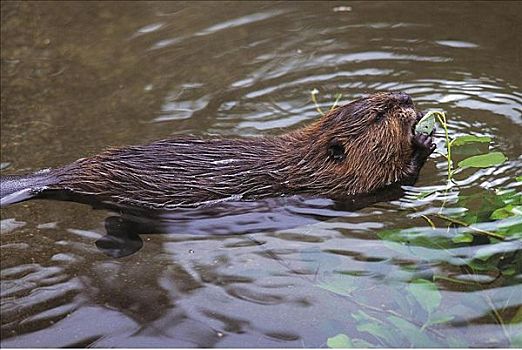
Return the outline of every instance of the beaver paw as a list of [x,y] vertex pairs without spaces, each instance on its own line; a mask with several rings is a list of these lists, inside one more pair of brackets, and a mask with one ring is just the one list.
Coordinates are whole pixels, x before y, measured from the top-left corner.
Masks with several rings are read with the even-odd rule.
[[428,135],[423,133],[416,133],[414,137],[413,138],[413,143],[417,152],[420,157],[426,158],[436,149],[436,145],[433,143],[433,139],[432,135]]
[[414,150],[412,159],[410,164],[407,170],[405,178],[401,182],[402,184],[407,185],[414,185],[419,175],[420,170],[424,164],[429,155],[435,150],[436,146],[433,142],[433,137],[434,131],[429,135],[421,133],[416,133],[413,138],[413,144]]

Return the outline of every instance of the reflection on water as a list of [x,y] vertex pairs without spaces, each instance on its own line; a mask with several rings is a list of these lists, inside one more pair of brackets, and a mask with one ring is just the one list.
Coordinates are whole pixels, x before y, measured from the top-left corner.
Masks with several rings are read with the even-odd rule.
[[[174,212],[161,219],[116,214],[79,204],[44,201],[27,202],[1,210],[1,345],[6,347],[65,346],[135,347],[218,346],[326,347],[326,339],[342,332],[378,346],[507,346],[521,332],[520,323],[510,323],[521,310],[520,276],[521,240],[486,245],[477,237],[469,244],[451,245],[452,238],[466,229],[431,229],[421,216],[436,212],[445,198],[451,202],[456,196],[415,198],[419,191],[442,188],[445,182],[445,160],[434,154],[422,171],[419,183],[400,198],[386,198],[380,202],[340,206],[327,200],[294,198],[228,204],[203,211]],[[61,165],[111,146],[142,143],[176,134],[242,136],[280,133],[318,117],[309,91],[319,89],[319,107],[327,110],[340,92],[344,102],[374,91],[395,90],[409,92],[420,109],[441,108],[451,117],[451,136],[467,134],[492,137],[492,147],[505,153],[509,161],[495,168],[467,170],[455,177],[463,192],[517,187],[514,181],[522,165],[522,103],[519,34],[522,9],[519,3],[350,3],[223,3],[94,3],[10,2],[1,4],[1,171],[20,172]],[[427,321],[426,306],[413,301],[416,279],[434,280],[441,291],[441,303],[432,313],[439,323],[415,334]],[[384,320],[392,333],[410,330],[409,334],[396,334],[386,341],[370,335],[368,316]],[[500,256],[499,266],[517,266],[510,274],[484,268],[476,257]],[[466,269],[473,260],[475,272]],[[440,244],[437,250],[425,241]]]

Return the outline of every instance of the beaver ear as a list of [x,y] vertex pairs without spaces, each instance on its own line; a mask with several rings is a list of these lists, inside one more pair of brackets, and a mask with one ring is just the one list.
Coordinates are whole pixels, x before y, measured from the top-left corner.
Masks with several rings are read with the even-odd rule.
[[345,150],[343,145],[338,139],[334,138],[329,142],[328,147],[328,154],[330,158],[331,159],[337,162],[340,162],[345,159]]

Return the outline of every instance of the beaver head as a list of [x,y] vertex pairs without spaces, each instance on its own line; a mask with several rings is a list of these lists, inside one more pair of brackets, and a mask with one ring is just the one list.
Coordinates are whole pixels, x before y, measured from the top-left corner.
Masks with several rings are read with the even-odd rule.
[[357,100],[334,110],[320,120],[320,128],[326,138],[331,137],[328,143],[328,152],[335,160],[340,161],[349,153],[353,153],[354,146],[361,150],[385,157],[381,160],[389,159],[388,157],[396,155],[409,146],[413,135],[412,131],[417,119],[417,112],[410,96],[404,93],[378,93]]
[[340,193],[348,194],[366,193],[389,184],[401,181],[410,171],[409,167],[414,153],[414,127],[420,115],[417,111],[410,96],[401,92],[383,92],[370,95],[334,109],[309,126],[289,134],[297,141],[301,150],[310,149],[300,163],[314,169],[309,175],[318,178],[325,183],[325,188],[331,188],[331,194]]

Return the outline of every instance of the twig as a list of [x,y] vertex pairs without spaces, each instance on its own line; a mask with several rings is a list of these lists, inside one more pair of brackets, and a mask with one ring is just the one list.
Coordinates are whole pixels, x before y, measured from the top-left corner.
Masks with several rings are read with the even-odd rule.
[[321,109],[317,101],[316,96],[319,92],[317,89],[313,89],[311,92],[311,96],[312,100],[314,103],[317,111],[323,116],[326,114],[321,110]]
[[333,105],[331,106],[330,111],[331,111],[335,108],[342,97],[342,94],[340,93],[336,95],[336,100],[335,100]]
[[439,213],[435,215],[439,218],[455,224],[467,227],[473,231],[491,237],[501,240],[505,240],[505,237],[499,234],[489,231],[481,229],[474,227],[467,223],[444,215]]
[[425,215],[421,215],[422,218],[429,223],[432,228],[433,229],[437,228],[436,227],[431,219]]

